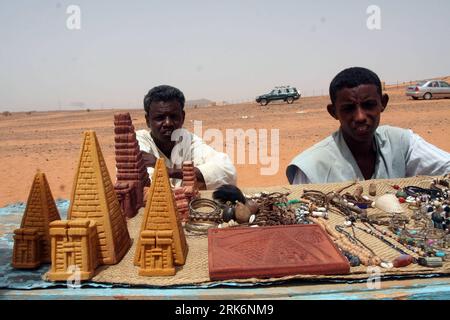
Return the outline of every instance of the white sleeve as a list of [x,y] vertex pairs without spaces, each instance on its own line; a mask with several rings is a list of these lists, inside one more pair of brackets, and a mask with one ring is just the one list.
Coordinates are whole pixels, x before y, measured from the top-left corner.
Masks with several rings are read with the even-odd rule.
[[207,190],[214,189],[224,184],[236,184],[236,170],[229,157],[227,154],[217,151],[205,143],[199,138],[193,135],[193,140],[191,152],[192,152],[192,158],[195,167],[197,167],[203,175]]
[[292,182],[292,184],[307,184],[311,183],[311,182],[301,169],[297,169],[296,173]]
[[450,153],[444,151],[429,143],[418,135],[409,130],[411,133],[410,144],[410,148],[407,155],[406,164],[406,176],[427,175],[437,176],[438,175],[443,175],[450,172]]
[[[159,154],[154,152],[154,147],[152,147],[153,143],[150,134],[147,130],[139,130],[135,132],[136,134],[136,138],[138,142],[140,151],[153,154],[157,158],[159,158]],[[149,175],[150,181],[152,180],[154,169],[153,167],[146,167],[147,171]]]

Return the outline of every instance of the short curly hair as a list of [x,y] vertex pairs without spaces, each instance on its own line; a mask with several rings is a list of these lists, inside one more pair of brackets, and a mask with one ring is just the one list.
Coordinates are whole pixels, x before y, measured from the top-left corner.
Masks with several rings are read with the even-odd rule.
[[353,88],[363,84],[372,84],[377,87],[377,91],[381,98],[382,94],[382,89],[381,82],[378,76],[372,71],[368,69],[360,67],[352,67],[344,70],[338,73],[330,83],[329,92],[332,103],[334,104],[336,100],[337,92],[344,88]]
[[161,101],[165,102],[174,100],[179,102],[182,110],[184,110],[185,100],[184,94],[177,88],[167,85],[162,85],[154,87],[150,90],[144,98],[144,109],[146,114],[149,114],[150,110],[150,106],[152,102],[157,102]]

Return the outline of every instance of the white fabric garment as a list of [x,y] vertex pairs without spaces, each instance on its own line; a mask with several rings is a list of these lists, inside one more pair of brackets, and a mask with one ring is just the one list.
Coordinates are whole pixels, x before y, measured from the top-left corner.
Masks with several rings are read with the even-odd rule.
[[[409,134],[409,147],[406,162],[406,177],[413,177],[419,175],[428,175],[432,176],[445,174],[450,172],[450,153],[444,151],[429,143],[417,134],[416,134],[411,130],[406,130]],[[301,169],[298,169],[293,180],[292,184],[308,184],[311,182]],[[352,179],[350,176],[348,180]]]
[[[236,170],[227,154],[219,152],[208,145],[201,139],[197,136],[191,133],[186,131],[190,136],[190,144],[184,148],[182,143],[177,143],[173,149],[180,152],[178,153],[183,161],[193,161],[195,167],[197,167],[203,175],[207,189],[214,189],[224,184],[236,184]],[[167,158],[161,150],[157,147],[148,130],[137,130],[136,137],[139,143],[140,150],[152,154],[157,158],[163,158],[167,168],[181,168],[171,159]],[[172,186],[180,186],[182,181],[181,179],[170,178]],[[154,168],[148,167],[147,170],[151,179],[153,174]]]

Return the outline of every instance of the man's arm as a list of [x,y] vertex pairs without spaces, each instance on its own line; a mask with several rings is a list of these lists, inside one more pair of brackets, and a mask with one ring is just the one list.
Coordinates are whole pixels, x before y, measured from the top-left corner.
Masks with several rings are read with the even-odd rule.
[[294,177],[293,181],[291,183],[292,185],[303,184],[307,184],[311,183],[311,182],[301,169],[297,168],[297,170]]
[[202,175],[205,186],[208,190],[214,189],[224,184],[236,184],[236,170],[228,155],[224,153],[216,151],[215,149],[208,145],[197,136],[193,135],[193,139],[191,149],[192,159],[198,172]]
[[[194,167],[194,171],[196,176],[198,186],[200,190],[206,190],[206,187],[205,180],[201,171],[196,167]],[[172,178],[181,179],[183,178],[183,174],[182,169],[168,168],[169,177]]]
[[[153,154],[145,152],[142,151],[142,155],[144,160],[144,164],[147,168],[152,167],[150,168],[154,168],[157,159]],[[195,167],[194,169],[196,176],[199,189],[204,190],[206,190],[206,187],[205,180],[202,173],[199,169]],[[183,174],[182,169],[168,168],[168,174],[170,178],[181,179],[183,178]]]
[[410,148],[409,148],[406,160],[406,176],[426,175],[430,175],[434,176],[439,175],[443,175],[450,172],[450,153],[444,151],[429,143],[418,135],[410,131],[411,135],[410,140]]

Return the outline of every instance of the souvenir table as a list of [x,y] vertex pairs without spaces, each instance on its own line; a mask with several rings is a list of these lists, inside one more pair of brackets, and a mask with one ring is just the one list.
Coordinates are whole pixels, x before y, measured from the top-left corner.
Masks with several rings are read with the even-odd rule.
[[[137,268],[133,264],[133,257],[142,217],[142,208],[136,217],[128,220],[128,229],[133,242],[132,247],[121,261],[116,265],[102,266],[96,270],[95,276],[90,280],[82,283],[82,287],[77,289],[68,288],[66,282],[48,282],[45,275],[49,268],[48,263],[35,270],[15,270],[10,266],[13,243],[13,232],[18,226],[25,208],[24,202],[0,208],[0,299],[159,299],[396,299],[450,299],[450,263],[445,261],[442,267],[426,267],[415,264],[400,268],[378,269],[369,271],[365,266],[352,267],[348,275],[294,275],[277,278],[260,279],[254,278],[211,281],[208,272],[208,243],[206,235],[194,235],[186,232],[189,251],[185,265],[177,268],[175,276],[159,277],[144,277],[138,275]],[[249,194],[261,192],[289,192],[288,199],[299,199],[305,189],[325,192],[336,191],[349,183],[331,184],[243,188],[244,193]],[[414,178],[387,180],[368,180],[360,183],[366,191],[371,183],[377,183],[377,195],[392,191],[392,185],[428,187],[432,177],[416,177]],[[355,235],[380,257],[385,260],[392,260],[399,255],[398,251],[379,239],[356,228]],[[57,200],[56,203],[62,219],[66,217],[69,204],[67,200]],[[344,223],[345,218],[330,211],[328,222],[334,225]],[[212,191],[205,191],[200,194],[205,198],[211,198]],[[404,202],[405,214],[412,214]],[[378,209],[368,209],[369,215],[376,213]]]

